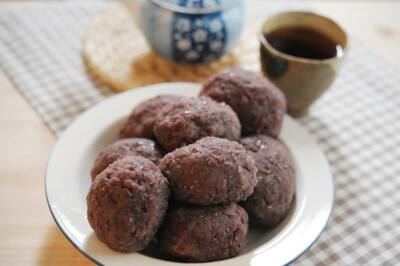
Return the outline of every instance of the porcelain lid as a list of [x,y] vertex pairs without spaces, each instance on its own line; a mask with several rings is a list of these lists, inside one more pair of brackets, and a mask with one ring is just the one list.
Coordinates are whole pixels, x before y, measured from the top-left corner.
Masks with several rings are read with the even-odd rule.
[[226,0],[162,0],[165,2],[171,3],[171,4],[183,7],[192,8],[214,8],[219,6],[228,1]]
[[239,0],[152,0],[157,4],[163,7],[174,11],[186,13],[206,13],[219,11],[224,9]]

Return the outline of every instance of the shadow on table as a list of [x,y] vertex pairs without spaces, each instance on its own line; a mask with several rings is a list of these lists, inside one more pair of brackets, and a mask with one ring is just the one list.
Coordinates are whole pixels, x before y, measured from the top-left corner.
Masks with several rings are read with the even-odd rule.
[[92,263],[72,245],[55,224],[49,228],[44,240],[40,251],[40,255],[37,262],[37,265],[56,265],[60,266],[65,265],[89,265]]

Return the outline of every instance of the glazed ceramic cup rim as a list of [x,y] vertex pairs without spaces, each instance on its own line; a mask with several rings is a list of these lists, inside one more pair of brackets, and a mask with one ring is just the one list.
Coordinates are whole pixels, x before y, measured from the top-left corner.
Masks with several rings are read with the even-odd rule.
[[161,7],[174,12],[185,14],[207,14],[219,12],[228,8],[234,4],[240,0],[228,0],[223,4],[219,6],[212,8],[191,8],[174,5],[174,4],[166,2],[162,0],[151,0],[154,4],[158,5]]
[[[311,64],[329,64],[333,61],[341,59],[346,55],[348,48],[348,36],[344,29],[338,23],[331,19],[327,17],[313,12],[305,11],[289,11],[287,12],[280,12],[273,15],[268,18],[263,22],[260,30],[258,34],[259,40],[263,46],[264,46],[272,53],[280,57],[290,61],[294,61]],[[343,55],[324,59],[313,59],[301,57],[293,56],[282,52],[274,48],[268,41],[265,37],[263,31],[265,25],[272,19],[278,16],[286,15],[290,15],[293,14],[298,14],[309,15],[313,16],[329,21],[336,26],[338,30],[342,32],[345,37],[345,45],[342,47],[343,51]]]

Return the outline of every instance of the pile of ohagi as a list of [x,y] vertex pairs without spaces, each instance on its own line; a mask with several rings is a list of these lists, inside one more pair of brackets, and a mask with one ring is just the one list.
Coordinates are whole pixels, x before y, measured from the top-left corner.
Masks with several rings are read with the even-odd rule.
[[199,97],[188,97],[173,95],[160,95],[145,101],[135,107],[120,130],[120,140],[103,149],[97,157],[91,172],[93,181],[87,196],[88,220],[98,239],[114,250],[122,252],[133,252],[143,250],[155,237],[162,252],[179,260],[195,262],[215,261],[237,256],[243,248],[249,225],[270,229],[279,224],[289,211],[295,189],[295,170],[294,163],[288,151],[277,139],[280,133],[286,109],[286,99],[281,91],[260,74],[233,67],[222,71],[209,78],[203,85]]

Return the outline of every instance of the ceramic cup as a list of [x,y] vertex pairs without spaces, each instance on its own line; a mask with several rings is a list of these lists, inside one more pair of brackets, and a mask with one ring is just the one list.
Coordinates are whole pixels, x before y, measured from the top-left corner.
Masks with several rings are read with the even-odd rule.
[[148,42],[152,48],[157,54],[170,61],[185,64],[205,64],[216,60],[230,51],[238,39],[242,31],[244,23],[244,5],[243,0],[147,0],[143,1],[135,0],[126,0],[127,5],[138,19],[138,23]]
[[[286,12],[274,15],[265,21],[259,34],[260,46],[260,58],[263,73],[283,91],[288,101],[288,113],[294,117],[300,117],[307,114],[311,104],[319,98],[330,86],[336,77],[345,57],[347,49],[347,36],[343,29],[333,21],[325,17],[309,12]],[[331,57],[322,59],[314,59],[311,57],[294,55],[287,52],[290,50],[280,49],[273,46],[271,36],[274,31],[287,28],[312,30],[321,34],[336,44],[337,49],[337,53]],[[318,42],[313,45],[320,45]]]

